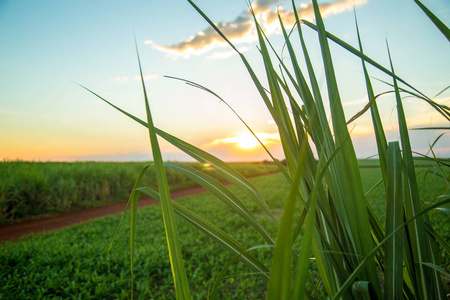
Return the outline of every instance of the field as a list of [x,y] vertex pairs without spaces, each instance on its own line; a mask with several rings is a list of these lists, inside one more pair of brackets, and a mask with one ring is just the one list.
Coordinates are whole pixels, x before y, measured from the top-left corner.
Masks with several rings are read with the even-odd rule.
[[[142,162],[113,163],[109,162],[46,163],[34,162],[6,161],[0,163],[0,225],[19,221],[34,216],[72,211],[127,200],[138,173],[148,163]],[[272,164],[254,163],[240,164],[233,164],[233,167],[246,176],[255,176],[276,171],[276,166]],[[194,182],[185,176],[168,168],[167,174],[171,190],[177,190],[193,186]],[[153,188],[157,187],[154,171],[151,167],[142,181],[143,185]],[[209,166],[198,163],[186,164],[209,175],[217,178],[216,174]]]
[[[117,215],[102,218],[92,222],[78,225],[55,232],[25,238],[15,243],[6,243],[0,246],[0,260],[2,261],[0,299],[29,299],[33,298],[76,299],[117,299],[130,298],[129,219],[125,220],[116,238],[108,260],[106,254],[121,216]],[[140,209],[138,213],[134,270],[135,284],[135,297],[143,299],[171,299],[175,297],[160,205]],[[193,228],[178,216],[177,221],[179,228],[181,245],[193,298],[198,299],[206,298],[209,287],[215,277],[221,272],[228,261],[233,258],[231,254]],[[179,203],[218,225],[247,247],[265,244],[264,240],[241,219],[222,203],[208,193],[180,199]],[[267,286],[261,278],[240,262],[233,262],[218,287],[222,298],[249,299],[263,298]],[[275,215],[279,217],[287,196],[288,185],[280,173],[251,179],[251,181],[260,192]],[[418,167],[419,179],[425,201],[445,192],[446,183],[426,171],[431,169],[423,165]],[[365,191],[369,191],[381,178],[380,170],[373,161],[363,161],[361,169]],[[381,214],[385,209],[383,185],[379,185],[366,196],[377,213]],[[248,201],[245,205],[260,218],[272,235],[276,233],[276,228],[266,219],[253,202]],[[265,263],[269,265],[272,248],[261,248],[252,251]],[[444,217],[437,212],[431,214],[437,227],[442,223]],[[447,239],[450,235],[447,223],[440,231]],[[243,194],[232,186],[231,190],[239,195]],[[447,257],[445,263],[447,267],[449,262]]]
[[[137,41],[136,50],[146,118],[141,119],[90,89],[82,85],[91,95],[148,130],[153,160],[149,177],[143,176],[148,167],[135,166],[132,172],[97,164],[76,170],[75,165],[63,164],[56,168],[28,163],[4,163],[1,172],[0,215],[6,223],[32,216],[78,209],[124,198],[131,190],[129,215],[107,217],[97,221],[1,245],[0,256],[2,260],[0,298],[47,298],[114,299],[118,298],[171,299],[300,299],[448,299],[450,278],[449,207],[449,160],[436,157],[436,146],[444,133],[429,142],[429,149],[417,160],[417,148],[411,142],[410,129],[448,131],[450,109],[442,98],[449,87],[439,87],[432,99],[409,82],[421,82],[397,72],[397,62],[386,42],[389,65],[369,57],[362,46],[370,37],[361,37],[355,9],[354,18],[356,31],[352,45],[327,30],[322,15],[324,7],[315,0],[308,4],[316,24],[300,18],[295,1],[291,1],[294,27],[285,26],[281,9],[277,11],[282,43],[275,47],[266,35],[257,11],[272,1],[257,1],[249,7],[248,20],[252,22],[261,62],[255,67],[240,50],[227,27],[210,19],[192,0],[187,1],[218,35],[237,54],[277,129],[285,160],[281,163],[270,151],[241,115],[217,93],[207,87],[187,79],[171,77],[210,94],[223,102],[261,144],[279,173],[247,180],[246,166],[241,170],[244,176],[235,170],[239,166],[226,163],[213,155],[154,126],[154,102],[149,100],[145,79]],[[335,68],[335,46],[344,49],[361,68],[359,81],[351,81],[352,86],[358,85],[368,101],[364,108],[354,115],[349,115],[343,107],[354,98],[341,91],[345,76]],[[359,161],[350,129],[358,125],[354,121],[370,113],[379,165],[373,160]],[[404,100],[412,97],[421,101],[446,121],[445,125],[413,127],[410,102]],[[161,138],[202,164],[184,165],[164,162],[159,142]],[[211,193],[172,201],[169,190],[193,184],[168,169],[176,170],[203,186]],[[419,0],[414,0],[418,7],[434,25],[433,29],[450,41],[450,29]],[[318,48],[311,48],[305,29],[315,31],[322,56],[319,62],[308,53],[318,54]],[[161,204],[137,210],[140,192],[159,200]],[[389,124],[379,106],[384,96],[389,97],[394,105]],[[218,175],[232,184],[229,189],[216,181]],[[223,79],[223,84],[231,89],[233,83]],[[418,65],[414,74],[425,76]],[[111,253],[106,249],[115,236]],[[399,137],[396,141],[390,137],[391,130]],[[402,29],[402,34],[414,33],[410,29]],[[264,162],[255,169],[270,167]],[[373,83],[374,77],[384,84]]]

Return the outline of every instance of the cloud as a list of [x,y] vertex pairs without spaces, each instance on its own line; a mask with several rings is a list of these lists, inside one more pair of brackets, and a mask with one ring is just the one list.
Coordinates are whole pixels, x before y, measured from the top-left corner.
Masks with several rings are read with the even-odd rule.
[[[182,57],[188,58],[194,55],[201,55],[214,49],[228,47],[226,43],[211,27],[207,28],[190,37],[189,39],[173,45],[165,46],[159,44],[151,40],[147,40],[144,42],[154,49],[164,53],[169,57],[174,58]],[[276,33],[280,33],[278,22],[278,12],[286,20],[288,24],[295,20],[293,11],[277,5],[287,1],[273,0],[256,0],[252,5],[254,11],[258,19],[266,34],[269,35]],[[257,40],[257,36],[250,11],[245,10],[238,15],[233,21],[216,23],[217,26],[232,43],[236,45],[253,43]],[[332,3],[325,3],[319,4],[323,18],[350,10],[355,6],[365,4],[368,0],[339,0]],[[301,3],[297,8],[300,18],[312,20],[314,15],[311,3]],[[224,58],[219,55],[213,58]]]

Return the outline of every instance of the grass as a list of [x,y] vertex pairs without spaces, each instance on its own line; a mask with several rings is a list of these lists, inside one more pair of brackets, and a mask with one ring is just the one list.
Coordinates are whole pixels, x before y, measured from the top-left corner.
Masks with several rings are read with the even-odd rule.
[[[40,234],[24,238],[20,241],[13,243],[8,242],[0,246],[0,258],[2,265],[0,272],[0,299],[22,299],[41,298],[64,299],[70,298],[87,299],[127,299],[130,294],[129,252],[128,238],[129,223],[124,224],[120,230],[108,259],[106,259],[107,250],[121,216],[115,215],[63,229],[57,232]],[[174,296],[173,281],[171,277],[169,257],[164,244],[165,237],[160,206],[142,208],[138,211],[134,271],[135,282],[134,293],[137,298],[170,299]],[[179,220],[179,230],[181,237],[181,246],[185,259],[185,263],[193,298],[198,299],[205,299],[210,285],[233,256],[208,237],[201,235],[185,221]],[[201,195],[179,199],[179,203],[201,215],[221,228],[248,247],[264,244],[264,240],[241,219],[226,206],[210,194],[206,193]],[[253,275],[251,269],[241,263],[234,263],[226,273],[218,288],[221,297],[256,299],[263,297],[266,289],[266,282],[259,276]],[[288,186],[281,173],[250,179],[279,219],[287,194]],[[381,177],[381,168],[362,168],[362,174],[366,193]],[[270,230],[271,234],[276,234],[276,229],[260,208],[246,197],[246,204]],[[385,206],[384,195],[370,194],[369,198],[375,210],[381,212]],[[428,183],[424,184],[426,198],[436,194],[445,190],[444,180],[436,181],[437,187],[430,189]],[[269,264],[271,249],[264,248],[252,251],[262,260]],[[437,222],[442,222],[443,215],[436,214],[434,218]],[[230,187],[232,192],[245,196],[235,187]],[[446,223],[446,239],[450,237],[449,227]],[[317,274],[317,270],[312,269],[310,276]]]
[[[115,163],[111,162],[85,162],[63,163],[12,161],[0,162],[0,224],[18,222],[30,217],[71,211],[123,201],[129,197],[135,178],[142,167],[151,163],[141,162]],[[232,166],[248,177],[269,173],[277,170],[273,164],[250,163],[237,163]],[[194,182],[187,177],[169,169],[167,175],[171,191],[194,186]],[[188,163],[186,164],[209,175],[218,178],[213,169],[206,165],[198,163]],[[143,179],[143,184],[155,188],[157,187],[154,171],[150,170]]]

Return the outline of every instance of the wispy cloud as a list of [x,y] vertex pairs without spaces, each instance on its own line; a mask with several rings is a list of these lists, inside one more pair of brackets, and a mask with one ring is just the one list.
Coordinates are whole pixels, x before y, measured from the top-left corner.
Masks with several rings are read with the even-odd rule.
[[[176,44],[167,46],[161,45],[151,40],[144,41],[153,48],[166,54],[172,58],[176,58],[181,57],[188,58],[194,55],[201,55],[214,49],[228,47],[223,40],[211,27],[207,28],[190,37],[189,39]],[[258,19],[266,34],[269,35],[281,32],[278,28],[278,12],[289,23],[295,19],[292,9],[287,9],[278,5],[287,1],[273,0],[256,0],[252,5],[254,11]],[[238,15],[235,19],[230,22],[221,22],[216,24],[226,37],[236,45],[249,44],[255,42],[257,38],[251,14],[246,10]],[[322,15],[325,18],[331,15],[338,14],[351,9],[355,6],[365,4],[368,0],[339,0],[332,3],[319,3]],[[311,2],[307,4],[303,3],[296,7],[301,18],[312,20],[314,15]],[[209,58],[223,58],[224,56],[217,55]]]

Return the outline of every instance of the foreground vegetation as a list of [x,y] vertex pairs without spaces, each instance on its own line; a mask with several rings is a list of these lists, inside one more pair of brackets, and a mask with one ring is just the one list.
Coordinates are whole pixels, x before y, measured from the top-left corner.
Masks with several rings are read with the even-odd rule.
[[[130,193],[137,175],[142,168],[150,163],[140,162],[115,163],[111,162],[85,162],[63,163],[12,161],[0,162],[0,225],[33,216],[78,210],[126,200]],[[266,174],[278,170],[273,164],[251,163],[232,164],[234,168],[248,177]],[[171,190],[177,190],[193,186],[197,184],[184,175],[170,169],[167,174]],[[208,165],[197,163],[186,163],[191,167],[204,173],[217,178],[217,174]],[[154,171],[150,170],[142,180],[145,185],[153,188],[157,187]]]
[[[356,22],[357,49],[327,31],[321,15],[318,2],[313,0],[309,8],[314,11],[315,23],[299,19],[295,2],[291,2],[296,22],[292,32],[285,29],[281,14],[277,17],[284,37],[283,47],[290,57],[281,57],[266,37],[251,6],[249,10],[253,18],[265,75],[258,77],[245,57],[228,39],[215,22],[190,0],[187,0],[240,57],[271,116],[277,125],[286,161],[287,169],[265,148],[279,168],[288,184],[282,215],[278,222],[259,190],[219,159],[155,127],[152,116],[140,61],[139,65],[146,110],[146,121],[127,113],[93,92],[96,96],[147,128],[154,158],[158,190],[141,186],[140,180],[145,168],[138,177],[129,202],[131,211],[130,232],[131,275],[134,271],[137,234],[137,199],[140,192],[160,199],[176,299],[191,299],[194,291],[185,261],[191,256],[182,247],[183,236],[179,229],[175,214],[179,215],[208,236],[246,265],[267,285],[266,299],[303,299],[307,298],[338,299],[446,299],[444,280],[450,276],[442,267],[442,258],[448,257],[450,245],[437,230],[429,216],[433,208],[448,212],[448,177],[444,170],[450,164],[434,157],[432,148],[430,160],[437,163],[437,174],[445,179],[446,188],[442,195],[428,202],[420,192],[404,108],[403,98],[412,96],[426,102],[444,118],[450,122],[450,108],[434,101],[395,73],[388,46],[389,68],[366,56]],[[265,248],[272,248],[270,262],[252,253],[253,248],[262,244],[258,240],[247,246],[233,237],[233,230],[224,231],[190,208],[171,201],[166,167],[188,172],[234,211],[226,218],[234,218],[235,214],[256,230],[265,243]],[[370,109],[385,192],[385,220],[384,225],[365,195],[362,177],[349,131],[348,125]],[[330,40],[345,49],[361,62],[369,102],[363,110],[350,119],[345,116],[330,48]],[[268,218],[268,222],[261,222],[241,198],[226,191],[224,187],[207,177],[163,162],[158,137],[164,139],[201,162],[208,162],[256,203]],[[395,96],[399,141],[388,142],[377,105],[377,98],[389,93]],[[326,90],[321,89],[316,75],[317,67],[312,65],[303,31],[302,25],[316,31],[323,61],[317,65],[325,72]],[[418,0],[414,1],[449,42],[450,29]],[[386,90],[375,91],[367,68],[369,64],[386,75]],[[226,103],[220,96],[207,88],[186,79],[188,84],[210,93]],[[295,37],[301,44],[295,50],[292,41]],[[330,113],[326,113],[324,99],[329,101]],[[213,290],[210,298],[216,299],[218,294]],[[318,161],[313,154],[315,149],[318,155]]]
[[[402,97],[413,96],[427,103],[450,122],[450,108],[434,101],[396,75],[393,62],[386,68],[365,55],[357,25],[358,48],[351,46],[326,30],[317,1],[311,1],[316,24],[300,19],[293,0],[292,4],[297,25],[292,32],[287,32],[280,15],[279,21],[288,58],[278,56],[253,15],[265,72],[263,80],[258,77],[246,59],[218,28],[192,1],[188,0],[217,33],[238,53],[278,128],[286,160],[286,168],[271,155],[283,179],[282,192],[275,197],[282,202],[281,215],[272,205],[269,191],[277,188],[277,184],[254,185],[223,161],[155,127],[151,113],[141,69],[141,78],[146,108],[146,120],[140,120],[94,94],[148,129],[158,189],[143,186],[142,179],[148,168],[142,168],[130,197],[130,268],[133,279],[139,275],[147,280],[144,289],[152,282],[156,284],[155,292],[160,293],[166,286],[154,272],[170,272],[173,280],[173,293],[165,292],[179,299],[201,298],[207,294],[206,283],[199,287],[195,278],[205,278],[201,270],[239,269],[242,263],[246,265],[246,276],[230,277],[221,290],[212,289],[210,298],[227,297],[227,286],[235,297],[261,297],[264,293],[267,299],[382,299],[445,299],[444,279],[450,277],[446,270],[450,246],[442,232],[446,229],[445,222],[438,223],[433,217],[434,211],[448,213],[449,194],[448,161],[434,157],[432,150],[429,159],[437,164],[432,180],[443,179],[443,189],[430,197],[423,193],[413,157]],[[376,205],[370,202],[365,194],[364,173],[359,167],[347,125],[369,109],[371,114],[377,145],[382,180],[379,186],[382,190],[384,217],[376,213]],[[329,44],[330,39],[360,60],[369,102],[364,111],[347,121],[343,108]],[[160,199],[163,225],[157,232],[164,231],[169,257],[162,266],[141,263],[156,252],[141,245],[141,239],[154,225],[154,218],[147,219],[136,209],[140,192]],[[203,202],[173,202],[170,197],[167,169],[173,169],[202,184],[223,203],[213,209],[214,215],[202,210]],[[386,75],[387,90],[395,96],[400,141],[388,142],[375,100],[387,91],[375,93],[367,67],[368,63]],[[169,142],[202,163],[210,163],[220,175],[234,184],[237,189],[232,192],[209,176],[188,166],[163,163],[157,136]],[[322,56],[327,90],[321,89],[309,56],[301,23],[317,32]],[[208,257],[209,268],[191,269],[191,260],[203,262],[201,231],[225,249],[226,260],[216,253]],[[450,41],[450,30],[419,1],[414,0],[445,37]],[[94,272],[107,273],[114,269],[120,277],[126,265],[123,255],[120,272],[114,265],[102,269],[98,264]],[[90,285],[89,276],[78,282],[62,282],[54,289],[75,287],[79,284]],[[100,280],[94,283],[105,298],[114,293],[111,286],[100,285]],[[144,295],[137,280],[130,285],[131,297]],[[26,277],[28,272],[18,273],[13,260],[7,277]],[[191,236],[175,213],[199,231]],[[202,85],[187,81],[191,85],[221,98]],[[67,266],[68,272],[74,272],[74,266],[61,259],[57,264]],[[27,256],[17,260],[33,270]],[[291,41],[294,37],[302,44],[295,51]],[[79,239],[73,233],[68,242],[76,245]],[[324,99],[329,100],[330,114],[325,112]],[[33,277],[28,285],[40,290]],[[246,284],[249,277],[256,278],[256,284]],[[90,240],[93,247],[100,242],[99,238]],[[156,240],[155,247],[162,247],[163,240]],[[427,183],[428,173],[424,173],[421,181]],[[318,160],[313,155],[315,149]]]
[[[448,212],[448,178],[444,170],[450,164],[434,157],[432,148],[430,160],[437,163],[439,176],[446,180],[445,194],[429,201],[421,195],[415,167],[404,107],[403,98],[412,96],[427,103],[445,119],[450,121],[450,108],[431,99],[395,73],[388,46],[389,66],[385,67],[366,55],[356,22],[357,48],[352,46],[326,30],[317,1],[313,0],[310,7],[314,12],[315,24],[299,18],[295,1],[291,2],[296,23],[292,31],[287,30],[279,14],[279,25],[284,37],[283,49],[289,54],[288,58],[278,53],[265,35],[251,6],[249,10],[254,21],[264,73],[260,78],[246,59],[213,21],[193,1],[187,0],[240,57],[263,101],[277,126],[286,160],[287,169],[265,148],[279,168],[288,184],[282,215],[279,222],[258,189],[219,159],[155,127],[146,90],[139,54],[138,58],[146,110],[146,121],[142,120],[122,110],[97,94],[93,94],[147,128],[154,159],[158,190],[141,186],[140,180],[146,169],[138,177],[129,202],[131,211],[130,232],[131,275],[135,269],[136,241],[139,237],[137,223],[137,200],[140,192],[160,199],[176,299],[191,299],[194,292],[185,261],[191,254],[182,248],[183,237],[174,214],[179,215],[208,236],[246,265],[267,284],[266,299],[303,299],[307,298],[338,299],[446,299],[444,280],[450,276],[442,267],[442,258],[448,256],[450,245],[435,228],[429,214],[434,208]],[[190,208],[171,201],[166,169],[172,168],[190,175],[213,193],[236,214],[226,214],[231,219],[238,215],[264,239],[266,248],[272,248],[270,262],[252,253],[252,248],[261,245],[257,240],[249,246],[233,238],[233,230],[224,231]],[[372,205],[365,196],[363,183],[348,125],[370,109],[385,192],[385,224],[376,214]],[[345,116],[329,43],[331,40],[361,61],[369,102],[361,112],[349,119]],[[164,164],[157,137],[164,139],[199,161],[210,163],[227,179],[240,188],[267,216],[269,222],[262,222],[237,194],[229,193],[225,188],[210,178],[183,167]],[[377,98],[389,93],[395,96],[399,141],[388,142],[377,105]],[[304,37],[302,25],[316,31],[323,61],[314,67]],[[446,39],[450,41],[450,29],[418,0],[413,0]],[[367,68],[369,64],[386,75],[386,90],[375,91]],[[316,76],[318,66],[325,72],[326,90],[320,88],[319,80]],[[226,103],[220,96],[207,88],[189,80],[184,80],[189,84],[210,93]],[[324,100],[329,101],[330,113],[326,113]],[[295,50],[292,42],[294,38],[301,43]],[[218,294],[213,290],[210,298],[217,298]],[[318,160],[313,155],[315,149]]]
[[[129,222],[124,222],[115,240],[108,260],[107,251],[121,217],[117,215],[102,218],[91,222],[70,227],[51,233],[46,233],[24,238],[20,242],[0,244],[0,260],[2,264],[0,271],[0,299],[38,299],[42,298],[63,299],[73,298],[84,299],[124,299],[130,297],[129,246]],[[166,250],[164,228],[160,205],[140,209],[138,213],[136,247],[134,265],[134,295],[141,299],[174,299],[173,281],[171,277],[169,256]],[[230,253],[224,250],[212,240],[194,230],[190,224],[180,219],[178,223],[181,238],[181,247],[184,254],[186,267],[193,298],[198,299],[205,299],[215,279],[233,257]],[[248,247],[264,244],[264,240],[241,219],[222,203],[209,193],[177,200],[180,204],[203,216],[231,235],[237,240]],[[254,274],[249,267],[239,262],[234,262],[226,272],[217,287],[222,299],[262,299],[268,285],[263,278]],[[278,220],[281,214],[288,188],[288,184],[280,173],[251,179],[252,184],[259,190]],[[441,178],[427,176],[422,186],[424,199],[431,199],[446,190],[446,182]],[[381,169],[369,164],[373,167],[361,169],[366,193],[381,179]],[[383,187],[379,185],[366,196],[377,213],[382,213],[386,204]],[[272,234],[276,234],[276,228],[259,208],[250,199],[243,197],[247,206],[269,229]],[[259,248],[251,251],[262,261],[270,264],[271,248]],[[434,211],[433,220],[435,224],[445,224],[444,212]],[[446,223],[440,230],[449,240],[450,236],[450,224]],[[235,186],[229,189],[240,196],[245,196]],[[450,262],[448,256],[443,263],[443,268],[448,268]],[[420,168],[421,176],[430,169]],[[312,270],[312,275],[318,271]]]

